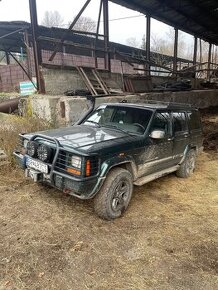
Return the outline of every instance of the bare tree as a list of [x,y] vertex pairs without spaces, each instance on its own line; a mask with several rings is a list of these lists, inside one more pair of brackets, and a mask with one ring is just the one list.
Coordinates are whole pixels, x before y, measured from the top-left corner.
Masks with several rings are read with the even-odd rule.
[[126,39],[126,44],[132,47],[139,48],[140,48],[140,44],[138,40],[134,37],[129,37],[131,38]]
[[44,14],[44,16],[42,20],[41,25],[43,25],[47,27],[61,27],[63,26],[63,22],[64,20],[58,11],[46,11]]
[[90,17],[80,16],[80,17],[75,25],[73,29],[81,31],[90,32],[96,32],[97,27],[97,23],[91,18]]

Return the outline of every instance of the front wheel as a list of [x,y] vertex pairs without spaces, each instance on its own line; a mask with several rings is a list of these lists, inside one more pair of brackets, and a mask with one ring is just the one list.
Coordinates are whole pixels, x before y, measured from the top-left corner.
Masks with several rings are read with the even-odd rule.
[[186,156],[184,161],[183,162],[180,166],[180,168],[176,171],[176,175],[179,177],[183,178],[187,178],[191,175],[193,174],[195,168],[196,158],[196,151],[194,149],[190,149],[192,150],[189,150]]
[[120,217],[125,210],[128,206],[131,199],[132,194],[133,190],[133,183],[132,176],[130,172],[122,168],[115,168],[110,171],[100,191],[97,195],[94,200],[94,209],[98,216],[102,218],[107,220],[111,220]]

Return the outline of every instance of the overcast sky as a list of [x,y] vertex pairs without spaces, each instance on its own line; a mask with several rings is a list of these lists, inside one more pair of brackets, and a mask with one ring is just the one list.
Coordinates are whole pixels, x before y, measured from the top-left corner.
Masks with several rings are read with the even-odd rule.
[[[109,6],[110,24],[110,40],[113,41],[125,44],[127,38],[135,37],[140,44],[142,38],[146,31],[146,22],[145,17],[136,11],[130,10],[118,5],[114,4],[110,2]],[[51,11],[57,10],[61,15],[63,17],[66,24],[69,23],[78,12],[82,6],[85,2],[85,0],[79,0],[75,1],[71,0],[37,0],[38,19],[40,23],[46,10]],[[29,0],[2,0],[0,3],[0,21],[8,21],[17,20],[30,21],[29,10]],[[100,0],[92,0],[83,15],[88,16],[92,18],[97,21],[98,16],[99,4]],[[152,34],[158,35],[162,35],[168,30],[168,26],[153,19],[151,23],[152,30]],[[122,18],[128,17],[127,19],[115,20],[118,18]]]

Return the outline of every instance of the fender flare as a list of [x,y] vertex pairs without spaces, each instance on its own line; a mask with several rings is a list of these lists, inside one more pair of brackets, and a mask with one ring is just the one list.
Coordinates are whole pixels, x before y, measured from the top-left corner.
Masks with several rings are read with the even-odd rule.
[[102,163],[100,173],[100,177],[106,177],[109,171],[115,167],[119,167],[119,165],[129,164],[131,169],[131,172],[133,176],[133,179],[134,181],[137,177],[137,167],[132,157],[126,156],[121,156],[123,157],[115,156],[117,157],[113,157],[107,160]]

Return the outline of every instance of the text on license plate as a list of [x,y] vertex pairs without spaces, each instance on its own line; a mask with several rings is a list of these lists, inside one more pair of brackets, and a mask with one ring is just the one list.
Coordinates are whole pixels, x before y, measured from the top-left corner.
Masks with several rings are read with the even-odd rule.
[[48,165],[45,164],[39,161],[29,158],[28,158],[27,162],[27,166],[34,169],[46,174],[48,174]]

